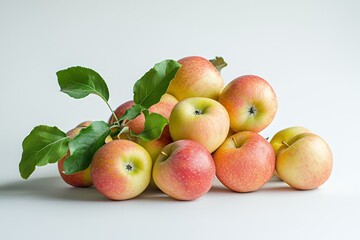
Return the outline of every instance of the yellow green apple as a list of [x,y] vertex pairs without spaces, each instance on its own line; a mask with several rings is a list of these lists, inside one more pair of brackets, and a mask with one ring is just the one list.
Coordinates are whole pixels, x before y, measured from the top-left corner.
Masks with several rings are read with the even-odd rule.
[[299,126],[292,126],[294,127],[289,127],[282,130],[276,133],[272,138],[270,142],[270,143],[273,147],[276,154],[278,150],[281,146],[282,146],[284,141],[286,142],[290,140],[293,137],[299,134],[307,132],[311,132],[309,130],[303,127]]
[[216,151],[213,155],[216,168],[216,176],[223,185],[232,190],[238,192],[250,192],[255,191],[262,187],[267,182],[268,182],[273,175],[275,167],[275,153],[270,143],[257,133],[249,131],[244,131],[235,134],[227,138],[224,142]]
[[170,94],[175,96],[179,101],[187,98],[194,97],[204,97],[211,98],[217,100],[221,92],[224,87],[224,82],[219,72],[213,65],[210,61],[202,57],[196,56],[189,56],[191,57],[186,57],[178,61],[181,65],[174,79],[171,81],[167,91]]
[[273,89],[267,81],[260,77],[253,75],[246,75],[237,78],[232,81],[225,87],[220,96],[218,101],[227,109],[230,117],[230,126],[235,132],[246,131],[250,131],[259,132],[267,127],[272,121],[276,113],[278,104],[276,95]]
[[229,126],[230,122],[228,114],[225,108],[218,102],[210,98],[198,97],[194,97],[183,100],[176,104],[171,113],[169,121],[169,127],[171,136],[174,141],[185,139],[193,140],[204,145],[210,153],[214,152],[222,143],[226,138],[229,131]]
[[306,190],[317,188],[327,181],[327,180],[331,174],[333,163],[333,158],[331,150],[328,144],[319,136],[313,133],[305,132],[295,136],[286,142],[283,140],[283,145],[279,148],[277,153],[276,168],[277,173],[281,179],[295,189]]
[[136,143],[128,140],[114,140],[104,145],[98,149],[93,157],[91,165],[91,175],[95,188],[102,194],[108,198],[114,200],[124,200],[134,198],[143,192],[149,184],[151,175],[152,163],[151,157],[145,149]]

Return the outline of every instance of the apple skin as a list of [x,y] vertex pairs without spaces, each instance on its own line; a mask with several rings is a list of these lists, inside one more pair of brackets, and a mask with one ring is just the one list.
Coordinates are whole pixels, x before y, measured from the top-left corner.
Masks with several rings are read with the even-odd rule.
[[152,164],[151,157],[145,149],[139,145],[131,141],[122,139],[112,141],[100,147],[93,157],[91,168],[91,175],[95,188],[102,194],[112,200],[124,200],[134,198],[143,192],[149,184],[151,175]]
[[179,140],[168,145],[162,149],[162,153],[160,154],[155,162],[153,169],[153,178],[156,184],[164,193],[177,200],[195,200],[208,192],[212,185],[215,175],[215,166],[211,155],[203,145],[191,140]]
[[230,126],[235,132],[246,131],[250,131],[259,132],[267,127],[272,121],[276,113],[278,104],[276,95],[273,89],[267,81],[255,75],[247,75],[236,78],[225,87],[220,96],[218,101],[227,109],[230,117]]
[[193,140],[204,145],[210,153],[214,152],[222,143],[227,137],[229,130],[230,122],[228,114],[225,108],[218,102],[209,98],[196,97],[183,100],[176,104],[171,113],[169,121],[169,127],[171,136],[174,141],[185,139]]
[[[70,156],[70,152],[68,151],[67,155],[60,160],[59,160],[57,164],[59,173],[62,179],[68,184],[75,187],[88,187],[92,186],[92,181],[90,171],[90,167],[82,171],[72,174],[65,174],[64,171],[64,163],[66,159]],[[66,133],[66,134],[69,138],[71,140],[76,136],[78,135],[81,130],[85,128],[91,124],[91,121],[87,121],[78,125],[78,126],[71,130]]]
[[305,132],[307,133],[298,134],[280,147],[277,154],[276,169],[277,173],[281,179],[295,189],[304,190],[308,190],[317,188],[323,184],[330,177],[333,164],[333,158],[331,150],[328,144],[319,136],[313,133]]
[[190,56],[179,60],[178,62],[182,65],[178,71],[174,79],[170,83],[167,92],[176,97],[180,101],[187,98],[194,97],[204,97],[211,98],[217,100],[221,92],[224,87],[224,82],[219,72],[213,65],[210,61],[204,58],[197,56]]
[[283,141],[287,142],[293,137],[299,134],[307,132],[310,132],[310,130],[300,126],[292,126],[294,127],[289,127],[282,130],[276,133],[272,138],[270,142],[270,143],[273,147],[276,154],[278,150],[283,144]]
[[224,141],[224,142],[213,155],[216,167],[216,175],[221,183],[228,188],[237,192],[250,192],[258,190],[267,182],[268,182],[273,175],[275,167],[275,153],[270,143],[257,133],[249,131],[244,131],[235,134]]

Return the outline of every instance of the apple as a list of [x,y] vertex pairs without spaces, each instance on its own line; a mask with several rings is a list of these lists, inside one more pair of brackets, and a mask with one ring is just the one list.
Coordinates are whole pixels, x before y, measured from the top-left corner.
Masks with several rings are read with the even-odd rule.
[[[59,173],[62,179],[68,184],[75,187],[88,187],[92,185],[92,181],[89,167],[86,169],[82,171],[72,174],[65,174],[64,171],[64,163],[66,159],[70,156],[70,152],[68,151],[67,155],[60,160],[59,160],[57,164]],[[87,121],[80,124],[76,127],[67,132],[66,134],[69,138],[71,140],[76,136],[78,135],[81,130],[85,128],[91,124],[91,121]]]
[[[177,103],[179,101],[172,101],[166,102],[166,97],[165,100],[161,100],[157,103],[153,105],[149,108],[149,112],[152,113],[157,113],[162,115],[166,118],[169,119],[171,111]],[[141,114],[141,115],[130,121],[129,120],[128,126],[130,130],[136,134],[137,134],[141,133],[144,129],[145,118],[144,114]]]
[[210,61],[204,58],[197,56],[190,56],[179,60],[178,62],[182,65],[178,71],[174,79],[170,83],[167,92],[175,96],[179,101],[187,98],[194,97],[204,97],[211,98],[217,100],[221,92],[224,87],[224,82],[219,72],[213,65]]
[[235,132],[246,131],[250,131],[259,132],[267,127],[272,121],[276,113],[278,104],[276,95],[273,89],[267,81],[255,75],[247,75],[236,78],[225,87],[220,96],[218,101],[227,109],[230,117],[230,126]]
[[[173,96],[169,94],[164,94],[161,98],[159,102],[150,107],[149,110],[151,112],[158,113],[169,119],[170,114],[173,108],[178,102],[178,100]],[[136,134],[138,134],[142,132],[144,128],[145,118],[143,114],[141,114],[141,115],[132,120],[129,121],[127,125],[128,125],[129,129],[130,130]],[[127,109],[131,108],[134,104],[134,102],[132,101],[127,101],[119,106],[114,112],[117,117],[119,118],[125,113]],[[111,116],[108,122],[111,126],[113,124],[115,120],[113,116]],[[119,138],[126,139],[127,139],[126,134],[122,134]]]
[[[309,130],[303,127],[299,126],[294,126],[292,127],[286,128],[276,133],[272,138],[270,142],[271,145],[273,146],[275,153],[276,154],[278,150],[283,144],[283,142],[287,142],[289,140],[293,137],[299,134],[306,132],[310,132]],[[277,181],[277,180],[281,180],[276,171],[276,169],[273,177],[272,180]]]
[[225,108],[218,102],[210,98],[198,97],[194,97],[183,100],[176,104],[171,113],[169,121],[169,127],[171,136],[174,141],[185,139],[193,140],[204,145],[210,153],[214,152],[222,143],[226,138],[229,131],[230,122],[228,114]]
[[257,133],[249,131],[244,131],[235,134],[225,140],[223,144],[219,147],[213,155],[216,167],[216,176],[223,185],[232,190],[238,192],[251,192],[260,189],[264,184],[270,180],[274,172],[275,166],[275,153],[270,143]]
[[153,169],[153,178],[156,184],[164,193],[177,200],[193,200],[198,198],[208,192],[212,185],[215,175],[215,166],[211,155],[203,145],[191,140],[179,140],[168,145],[162,149],[161,153],[156,160]]
[[91,176],[95,187],[100,193],[113,200],[124,200],[134,198],[143,192],[150,182],[152,163],[151,157],[145,149],[132,141],[120,139],[122,140],[115,140],[108,143],[99,148],[94,155],[91,165]]
[[314,189],[325,183],[331,174],[333,163],[333,158],[331,150],[328,144],[319,136],[313,133],[305,132],[295,136],[286,142],[284,141],[282,146],[278,150],[276,164],[276,169],[277,173],[281,179],[295,189],[306,190]]
[[272,138],[270,142],[270,143],[273,147],[276,154],[278,150],[281,146],[282,146],[284,141],[286,142],[290,140],[293,137],[299,134],[306,132],[310,132],[309,130],[303,127],[299,126],[294,126],[292,127],[286,128],[276,133]]
[[[125,113],[127,109],[131,108],[134,104],[135,103],[131,100],[127,101],[123,103],[115,109],[114,114],[115,114],[117,118],[119,118]],[[111,125],[115,122],[115,118],[111,115],[108,121],[109,125]]]

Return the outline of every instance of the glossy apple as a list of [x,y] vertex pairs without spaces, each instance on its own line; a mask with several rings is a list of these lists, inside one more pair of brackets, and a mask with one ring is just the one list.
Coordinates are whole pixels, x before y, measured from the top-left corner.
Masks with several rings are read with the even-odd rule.
[[153,178],[157,186],[165,193],[171,197],[178,200],[193,200],[198,198],[208,192],[212,185],[215,175],[215,166],[211,155],[203,145],[191,140],[180,140],[170,144],[163,148],[161,153],[155,162],[153,169]]
[[169,121],[169,127],[171,136],[174,141],[184,139],[193,140],[204,145],[209,152],[211,153],[219,147],[226,138],[229,131],[229,117],[225,108],[218,102],[209,98],[196,97],[192,98],[188,98],[179,102],[172,110]]
[[219,101],[228,111],[230,118],[230,126],[235,132],[244,131],[250,131],[259,132],[267,127],[272,121],[276,113],[278,104],[276,95],[273,89],[267,81],[255,75],[246,75],[237,78],[230,82],[224,89],[219,97]]
[[333,159],[331,150],[328,144],[319,136],[312,133],[307,132],[305,133],[299,134],[292,138],[288,142],[284,142],[282,146],[278,149],[276,164],[276,169],[277,173],[281,179],[295,189],[306,190],[317,188],[327,181],[332,171]]
[[178,62],[182,65],[178,71],[174,79],[170,83],[167,92],[175,96],[179,101],[187,98],[194,97],[204,97],[211,98],[217,100],[221,92],[224,87],[224,82],[219,72],[213,65],[210,61],[204,58],[197,56],[190,56],[179,60]]
[[309,130],[303,127],[299,126],[294,126],[292,127],[286,128],[276,133],[272,138],[270,142],[270,143],[273,147],[276,154],[278,150],[283,144],[283,142],[287,142],[288,141],[293,137],[299,134],[307,132],[311,132]]
[[150,182],[152,163],[151,158],[147,151],[139,145],[129,140],[115,140],[106,144],[99,149],[98,150],[93,157],[91,168],[91,175],[94,185],[97,190],[108,198],[114,200],[124,200],[136,197],[144,191]]
[[270,143],[257,133],[249,131],[244,131],[235,134],[224,141],[224,142],[213,155],[216,167],[216,175],[222,184],[233,191],[240,192],[250,192],[255,191],[262,187],[273,175],[275,167],[275,153]]
[[[92,181],[90,173],[90,168],[88,168],[82,171],[72,174],[65,174],[64,171],[64,164],[65,160],[69,157],[70,153],[69,151],[68,153],[65,157],[58,161],[58,170],[63,180],[68,184],[75,187],[88,187],[92,185]],[[91,121],[87,121],[78,125],[78,126],[71,130],[66,133],[70,140],[71,140],[76,136],[78,135],[81,130],[85,128],[91,124]]]

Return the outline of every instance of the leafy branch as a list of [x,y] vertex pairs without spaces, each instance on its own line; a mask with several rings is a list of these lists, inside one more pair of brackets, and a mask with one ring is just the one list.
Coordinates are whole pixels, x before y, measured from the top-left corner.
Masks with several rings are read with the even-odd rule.
[[26,179],[30,176],[37,166],[41,166],[59,161],[69,152],[70,156],[64,161],[64,173],[69,174],[81,171],[89,167],[94,154],[105,142],[106,136],[114,134],[114,129],[119,133],[127,129],[126,123],[143,113],[145,117],[144,131],[137,135],[133,134],[132,135],[148,141],[159,138],[164,128],[168,123],[167,119],[159,114],[153,113],[149,113],[148,109],[153,105],[159,102],[162,96],[166,91],[171,81],[175,76],[181,66],[176,60],[165,60],[157,64],[141,77],[135,84],[133,90],[133,94],[134,106],[126,111],[124,115],[117,117],[109,103],[109,91],[105,80],[95,71],[91,69],[79,66],[67,68],[56,73],[61,91],[76,99],[84,98],[91,94],[99,96],[106,104],[110,110],[116,122],[111,126],[107,123],[103,121],[97,121],[92,123],[89,127],[82,129],[78,135],[72,140],[63,132],[56,127],[42,126],[35,127],[23,141],[23,151],[21,160],[19,166],[19,170],[22,177]]

